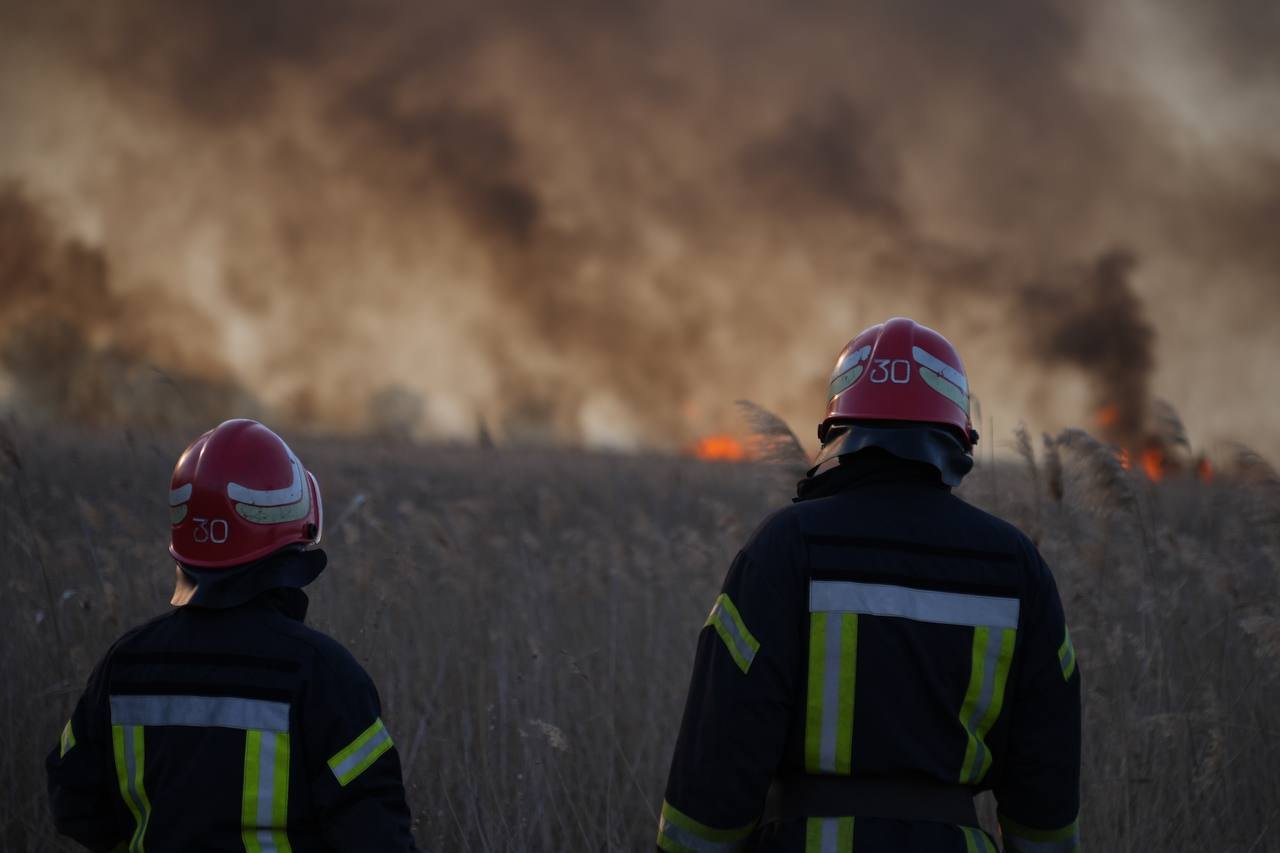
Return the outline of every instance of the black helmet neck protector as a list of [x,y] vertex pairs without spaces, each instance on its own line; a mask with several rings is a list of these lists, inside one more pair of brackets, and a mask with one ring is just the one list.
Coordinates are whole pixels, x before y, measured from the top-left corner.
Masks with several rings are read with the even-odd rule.
[[257,561],[228,570],[198,569],[178,564],[175,588],[171,604],[178,607],[190,605],[212,609],[224,609],[241,605],[272,589],[301,589],[316,579],[327,565],[327,557],[323,549],[315,548],[304,550],[299,547],[290,547]]
[[938,469],[944,484],[953,487],[958,486],[966,474],[973,469],[974,459],[959,437],[949,428],[925,423],[876,421],[872,422],[834,422],[826,432],[824,444],[807,476],[813,479],[840,464],[840,459],[870,448],[879,448],[899,458],[923,463]]

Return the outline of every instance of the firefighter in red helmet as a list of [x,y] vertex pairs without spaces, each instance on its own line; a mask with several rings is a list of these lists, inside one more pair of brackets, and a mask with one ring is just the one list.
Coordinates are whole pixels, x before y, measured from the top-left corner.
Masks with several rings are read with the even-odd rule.
[[382,721],[378,695],[367,673],[340,644],[303,624],[308,601],[302,590],[325,568],[326,556],[317,546],[323,527],[319,484],[280,437],[255,420],[231,420],[197,438],[178,459],[170,485],[171,554],[177,562],[174,610],[123,635],[96,668],[47,762],[50,803],[58,830],[92,850],[167,851],[224,850],[273,851],[415,851],[396,750]]
[[940,333],[898,317],[860,333],[841,353],[830,381],[826,417],[818,430],[823,447],[792,505],[768,517],[739,552],[699,636],[692,680],[661,811],[657,846],[665,851],[734,851],[996,853],[995,842],[978,824],[973,797],[984,789],[995,792],[1005,852],[1064,853],[1079,850],[1080,674],[1053,576],[1028,538],[1012,526],[963,502],[950,491],[973,466],[968,380],[957,352]]

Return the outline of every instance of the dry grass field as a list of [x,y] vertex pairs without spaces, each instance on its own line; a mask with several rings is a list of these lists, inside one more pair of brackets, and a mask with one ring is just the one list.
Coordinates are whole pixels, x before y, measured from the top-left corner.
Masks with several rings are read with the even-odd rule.
[[[697,633],[735,549],[769,508],[789,499],[788,475],[772,467],[574,452],[421,448],[371,441],[296,440],[295,447],[326,490],[330,568],[311,589],[311,623],[346,643],[374,676],[402,757],[420,844],[429,850],[647,850],[650,846]],[[1249,458],[1213,482],[1150,483],[1120,472],[1109,455],[1077,434],[1051,454],[1038,447],[1033,463],[981,464],[962,489],[967,499],[1014,520],[1036,539],[1057,574],[1082,668],[1086,693],[1083,834],[1091,851],[1280,851],[1280,488],[1267,466]],[[0,451],[0,846],[6,851],[69,850],[52,832],[45,803],[43,761],[95,661],[120,632],[167,607],[172,568],[165,555],[167,477],[182,440],[115,431],[81,434],[10,427]]]

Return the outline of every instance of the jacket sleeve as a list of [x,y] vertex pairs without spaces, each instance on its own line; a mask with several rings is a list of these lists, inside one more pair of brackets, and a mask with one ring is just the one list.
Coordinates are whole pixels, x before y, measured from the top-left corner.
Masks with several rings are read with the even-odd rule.
[[699,635],[693,673],[661,811],[657,847],[666,851],[728,851],[742,848],[761,817],[770,783],[783,757],[791,715],[796,673],[803,671],[801,637],[795,614],[802,611],[796,567],[777,522],[765,525],[733,563]]
[[390,734],[382,721],[379,697],[371,679],[349,653],[339,647],[327,660],[319,663],[303,704],[302,729],[307,751],[312,799],[321,818],[322,836],[334,850],[375,852],[417,851],[411,831],[411,818],[406,802],[399,759]]
[[93,851],[107,851],[128,840],[130,829],[124,815],[114,770],[114,760],[109,737],[110,725],[106,673],[109,667],[109,655],[95,669],[70,718],[63,727],[58,743],[45,759],[50,807],[57,831]]
[[1050,571],[1038,554],[1034,554],[1033,588],[1027,598],[1027,612],[1023,620],[1024,643],[1016,689],[1005,770],[995,788],[1005,849],[1011,853],[1069,853],[1079,849],[1078,813],[1081,754],[1081,677],[1057,588]]

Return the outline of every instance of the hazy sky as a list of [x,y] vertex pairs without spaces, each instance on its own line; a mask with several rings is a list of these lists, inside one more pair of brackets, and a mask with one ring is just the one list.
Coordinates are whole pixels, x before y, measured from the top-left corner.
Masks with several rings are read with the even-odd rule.
[[[276,419],[350,429],[369,424],[371,397],[400,387],[425,399],[425,432],[471,436],[480,416],[500,435],[540,434],[601,444],[674,446],[734,422],[732,400],[746,397],[779,412],[808,440],[821,413],[827,375],[841,346],[863,326],[907,313],[951,336],[965,358],[985,416],[1004,435],[1019,419],[1044,429],[1088,421],[1097,405],[1117,403],[1139,430],[1152,398],[1172,402],[1199,445],[1232,438],[1280,452],[1280,396],[1273,392],[1280,244],[1280,6],[1269,2],[884,2],[339,3],[333,2],[0,3],[0,362],[9,396],[63,417],[154,420],[178,407],[212,417],[252,396]],[[204,395],[173,391],[189,375],[205,382]]]

